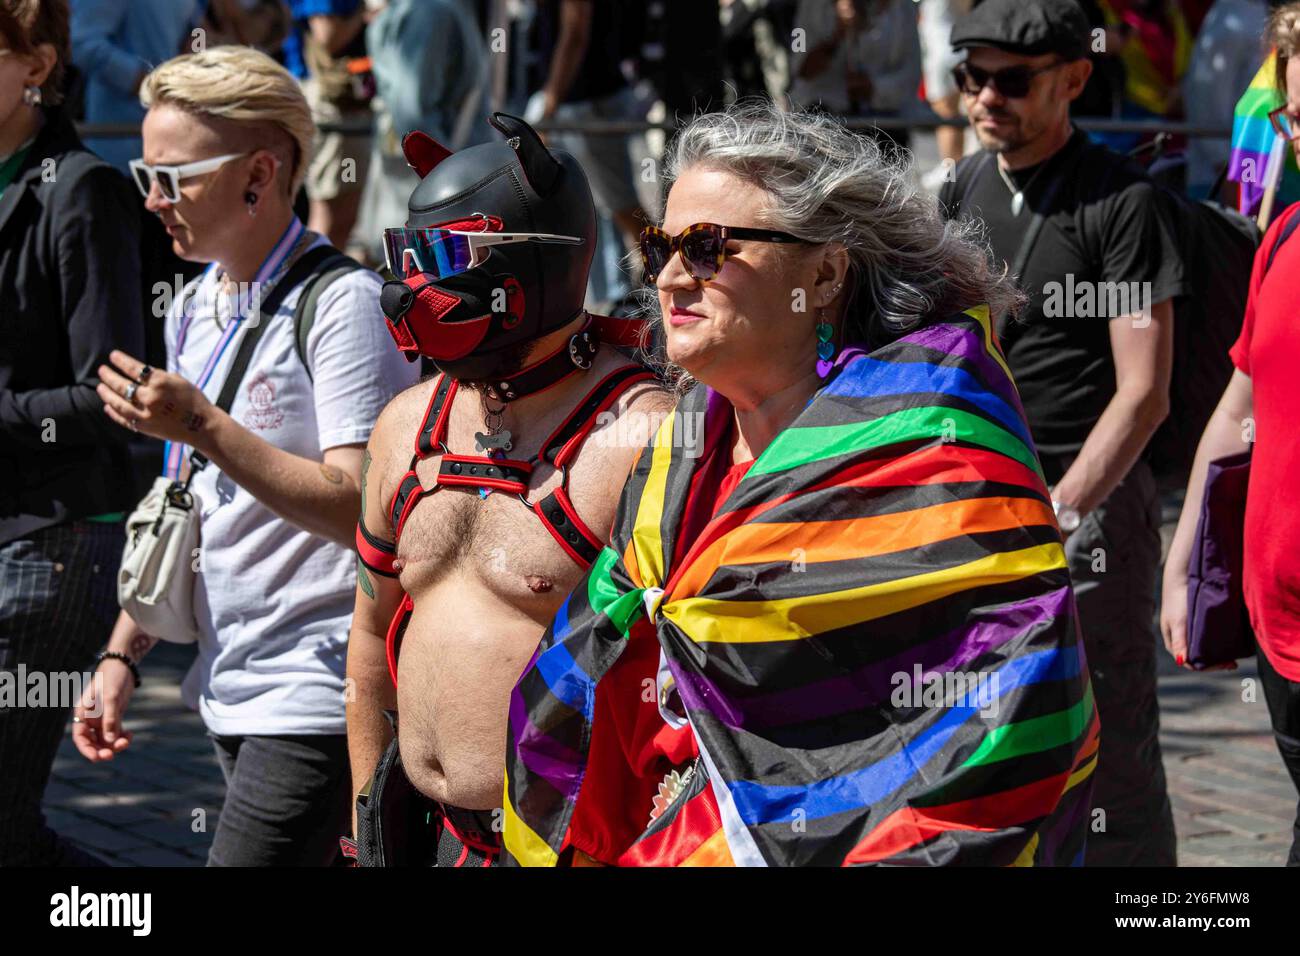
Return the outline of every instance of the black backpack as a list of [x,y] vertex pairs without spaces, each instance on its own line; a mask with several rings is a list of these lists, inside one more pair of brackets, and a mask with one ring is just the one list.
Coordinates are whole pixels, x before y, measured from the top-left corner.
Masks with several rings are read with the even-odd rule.
[[[305,280],[305,285],[296,305],[293,318],[296,352],[309,378],[314,377],[306,356],[306,341],[315,321],[317,304],[321,295],[337,278],[365,267],[329,245],[314,248],[303,254],[262,304],[263,316],[269,320],[286,294]],[[146,304],[153,300],[155,281],[170,286],[178,275],[184,276],[186,285],[186,301],[196,290],[190,283],[195,274],[195,264],[182,262],[171,251],[171,244],[154,215],[148,214],[141,245],[142,270],[145,277]],[[130,443],[133,479],[138,498],[143,498],[162,469],[162,442],[136,434]],[[155,367],[168,368],[162,322],[156,320],[146,308],[146,363]],[[156,227],[158,232],[151,236],[151,230]],[[196,269],[202,271],[202,263]]]
[[[1174,355],[1170,389],[1170,414],[1153,435],[1144,453],[1163,488],[1184,487],[1202,434],[1233,372],[1228,352],[1241,331],[1254,257],[1261,235],[1253,220],[1212,200],[1194,201],[1152,178],[1130,158],[1120,156],[1101,144],[1087,143],[1076,161],[1105,164],[1108,171],[1098,182],[1096,197],[1104,195],[1112,174],[1124,164],[1154,185],[1179,241],[1188,289],[1174,300]],[[953,193],[959,200],[949,214],[958,213],[980,173],[987,169],[992,153],[971,158],[959,166]],[[1014,275],[1022,274],[1045,217],[1035,210],[1012,268]],[[1069,170],[1063,167],[1048,184],[1042,207],[1050,207],[1057,188]]]
[[[306,343],[316,317],[317,304],[321,295],[337,279],[352,272],[368,268],[328,244],[309,249],[295,262],[260,303],[260,311],[264,321],[269,321],[288,294],[301,285],[302,291],[294,310],[293,319],[296,352],[309,378],[313,378],[312,370],[306,358]],[[186,288],[184,307],[197,290],[196,285]],[[159,365],[166,368],[166,355]]]
[[1185,488],[1199,441],[1234,371],[1228,352],[1241,333],[1254,259],[1262,235],[1252,219],[1210,200],[1193,201],[1167,187],[1161,187],[1161,196],[1177,228],[1189,289],[1174,301],[1174,357],[1170,389],[1170,413],[1150,440],[1145,453],[1162,488]]
[[[306,275],[305,283],[296,305],[293,318],[296,350],[309,378],[313,380],[313,374],[306,357],[306,345],[308,336],[314,324],[319,298],[335,280],[353,272],[368,269],[344,253],[330,246],[326,245],[307,251],[291,269],[282,285],[286,294],[299,283],[299,276]],[[295,276],[295,270],[300,270]]]

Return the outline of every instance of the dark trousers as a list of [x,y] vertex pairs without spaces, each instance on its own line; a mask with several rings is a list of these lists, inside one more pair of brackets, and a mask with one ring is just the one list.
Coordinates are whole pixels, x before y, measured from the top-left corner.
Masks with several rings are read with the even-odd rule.
[[[424,866],[458,868],[496,867],[500,865],[502,845],[500,811],[467,810],[439,803],[417,790],[404,772],[397,737],[391,740],[357,802],[357,865],[369,867],[395,867]],[[388,710],[387,714],[396,728],[396,714]]]
[[[78,521],[40,530],[0,545],[0,670],[29,675],[42,673],[49,688],[56,686],[55,674],[88,673],[95,654],[106,642],[118,613],[115,583],[123,546],[122,525]],[[40,706],[0,706],[0,865],[84,865],[102,862],[62,841],[46,824],[40,805],[74,699],[45,700]]]
[[[1155,481],[1149,466],[1140,460],[1106,500],[1087,516],[1066,541],[1066,552],[1102,731],[1085,864],[1104,866],[1176,866],[1176,840],[1160,747],[1156,670],[1155,601],[1160,559],[1160,509]],[[1066,463],[1049,463],[1044,455],[1049,481],[1058,478]]]
[[339,862],[339,838],[350,832],[351,790],[346,735],[252,736],[213,736],[216,752],[228,788],[208,859],[208,866],[328,866]]
[[[1300,683],[1290,681],[1275,670],[1261,649],[1257,653],[1258,669],[1277,745],[1285,766],[1295,785],[1300,792]],[[1289,867],[1300,866],[1300,805],[1298,805],[1296,818],[1293,828],[1293,841],[1286,863]]]

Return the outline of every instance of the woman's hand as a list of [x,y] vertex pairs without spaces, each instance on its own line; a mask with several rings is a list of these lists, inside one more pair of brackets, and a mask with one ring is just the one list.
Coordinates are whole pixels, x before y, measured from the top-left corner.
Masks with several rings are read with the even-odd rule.
[[[1194,669],[1188,661],[1187,619],[1188,615],[1188,577],[1186,571],[1175,564],[1167,562],[1163,576],[1160,621],[1161,634],[1166,648],[1179,666],[1190,670]],[[1220,670],[1237,670],[1237,663],[1233,661],[1202,668],[1207,671]]]
[[1162,585],[1160,628],[1165,647],[1179,667],[1187,667],[1187,591],[1188,581],[1186,572],[1170,564],[1166,564]]
[[114,350],[110,355],[111,366],[100,365],[98,372],[101,382],[96,391],[105,404],[104,412],[119,425],[157,438],[188,444],[198,448],[205,425],[209,424],[216,411],[215,407],[198,388],[181,376],[149,367],[139,360],[123,352]]
[[129,732],[123,730],[121,721],[135,688],[134,677],[130,669],[122,662],[110,658],[103,661],[73,711],[72,739],[79,752],[89,761],[98,762],[110,760],[129,746],[132,736]]

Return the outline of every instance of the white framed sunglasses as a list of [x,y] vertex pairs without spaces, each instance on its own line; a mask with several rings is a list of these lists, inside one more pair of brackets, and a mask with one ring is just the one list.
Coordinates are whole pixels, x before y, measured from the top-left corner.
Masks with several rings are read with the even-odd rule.
[[155,182],[157,183],[163,196],[168,202],[175,203],[180,201],[180,184],[190,178],[217,170],[230,161],[249,154],[246,153],[223,155],[182,165],[148,165],[141,158],[128,161],[136,185],[142,195],[147,199]]
[[386,266],[399,281],[422,273],[434,279],[443,278],[475,268],[485,260],[491,246],[523,242],[555,243],[572,245],[583,243],[581,237],[539,233],[474,232],[449,230],[437,227],[399,228],[384,229],[384,247]]

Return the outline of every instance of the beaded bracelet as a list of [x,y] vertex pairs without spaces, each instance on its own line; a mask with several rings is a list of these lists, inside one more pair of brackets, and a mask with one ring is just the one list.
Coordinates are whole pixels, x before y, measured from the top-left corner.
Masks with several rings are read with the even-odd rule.
[[96,670],[103,661],[107,659],[111,659],[118,660],[126,664],[130,670],[134,678],[136,688],[141,687],[141,679],[139,671],[136,664],[130,657],[123,653],[110,651],[106,651],[98,654],[95,660]]

